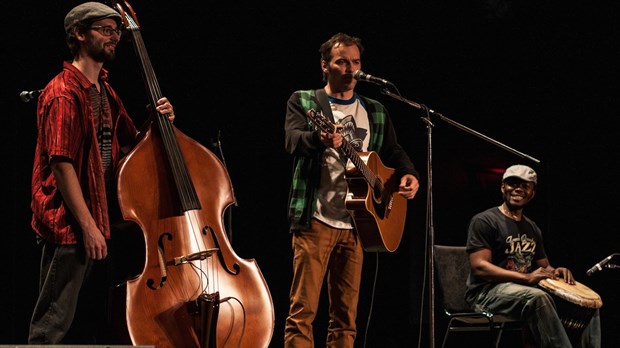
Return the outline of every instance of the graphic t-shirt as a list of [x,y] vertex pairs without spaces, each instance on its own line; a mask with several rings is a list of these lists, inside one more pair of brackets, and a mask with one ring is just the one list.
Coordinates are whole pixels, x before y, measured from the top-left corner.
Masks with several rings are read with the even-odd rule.
[[[345,201],[347,190],[347,183],[345,179],[345,166],[353,166],[345,155],[336,149],[328,148],[324,152],[321,167],[321,183],[314,217],[335,228],[352,229],[353,225],[352,219],[346,208]],[[350,100],[343,100],[329,97],[330,104],[336,125],[342,126],[340,132],[345,140],[358,152],[367,151],[370,131],[367,110],[356,93]]]
[[[505,216],[496,206],[474,216],[470,221],[468,232],[467,247],[468,252],[474,251],[481,248],[486,248],[492,250],[492,263],[507,270],[523,273],[530,273],[536,265],[536,261],[547,257],[544,249],[541,230],[534,222],[524,215],[520,221],[516,221]],[[490,282],[470,275],[467,284],[467,298],[469,302],[481,287]]]

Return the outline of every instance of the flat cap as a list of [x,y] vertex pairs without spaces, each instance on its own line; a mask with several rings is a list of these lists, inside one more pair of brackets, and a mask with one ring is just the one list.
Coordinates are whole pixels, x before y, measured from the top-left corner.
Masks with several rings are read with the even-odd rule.
[[114,18],[119,24],[122,18],[120,14],[109,6],[99,2],[86,2],[75,7],[65,16],[64,23],[65,32],[69,33],[76,24],[80,22],[94,21],[106,18]]
[[503,175],[503,179],[501,180],[506,180],[507,178],[514,177],[537,184],[537,175],[535,171],[531,168],[527,166],[523,165],[513,165],[508,168]]

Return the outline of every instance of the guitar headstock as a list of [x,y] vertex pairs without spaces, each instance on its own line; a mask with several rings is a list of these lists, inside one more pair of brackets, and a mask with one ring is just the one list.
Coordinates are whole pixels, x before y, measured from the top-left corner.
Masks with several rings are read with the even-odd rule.
[[307,113],[308,118],[320,129],[324,132],[332,134],[336,132],[338,128],[329,120],[324,116],[322,112],[319,112],[313,109],[309,109]]

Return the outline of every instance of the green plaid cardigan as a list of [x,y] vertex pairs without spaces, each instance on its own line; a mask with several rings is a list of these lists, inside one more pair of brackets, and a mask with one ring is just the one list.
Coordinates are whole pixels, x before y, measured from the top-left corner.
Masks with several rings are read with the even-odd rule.
[[[310,218],[313,216],[320,177],[320,166],[323,152],[326,148],[320,140],[320,133],[311,121],[307,118],[306,114],[309,109],[321,110],[315,90],[301,90],[293,92],[287,103],[287,109],[285,123],[285,149],[294,156],[292,180],[289,194],[288,209],[288,215],[291,231],[309,227]],[[395,169],[395,175],[401,176],[408,173],[414,175],[419,179],[419,175],[405,151],[397,142],[396,135],[387,111],[380,102],[360,95],[360,97],[369,115],[370,133],[370,139],[368,151],[376,151],[384,165]]]

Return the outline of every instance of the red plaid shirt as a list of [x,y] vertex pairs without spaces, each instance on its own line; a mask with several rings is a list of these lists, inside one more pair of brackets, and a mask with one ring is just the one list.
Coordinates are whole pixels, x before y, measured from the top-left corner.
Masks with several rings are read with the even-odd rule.
[[[31,224],[35,232],[43,238],[57,244],[76,244],[80,228],[62,198],[51,170],[50,161],[55,155],[71,159],[77,174],[85,200],[94,219],[106,238],[110,239],[110,230],[102,162],[94,126],[94,113],[89,97],[88,91],[93,84],[76,68],[69,62],[64,62],[63,71],[50,81],[39,98],[37,109],[37,121],[38,133],[32,177],[32,199],[31,206],[33,213]],[[102,69],[99,77],[106,89],[113,125],[112,161],[115,169],[121,158],[120,147],[135,144],[138,131],[129,117],[119,97],[107,82],[108,74],[106,70]]]

